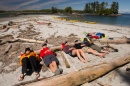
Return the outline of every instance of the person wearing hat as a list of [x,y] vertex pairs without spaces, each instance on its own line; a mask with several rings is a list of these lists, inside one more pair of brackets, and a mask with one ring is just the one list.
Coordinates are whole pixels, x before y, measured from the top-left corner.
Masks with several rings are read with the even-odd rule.
[[40,63],[41,57],[40,59],[39,55],[35,54],[30,48],[26,48],[24,54],[21,54],[20,60],[20,64],[22,67],[22,72],[19,79],[17,80],[22,81],[24,78],[25,74],[27,74],[27,70],[29,69],[30,71],[32,69],[33,72],[34,70],[36,77],[37,80],[40,76],[38,69],[38,64],[37,64],[39,60]]
[[[77,56],[81,62],[86,63],[84,62],[89,61],[86,56],[82,50],[83,49],[76,49],[75,47],[71,46],[69,46],[67,41],[63,43],[62,44],[62,50],[67,54],[68,54],[73,57]],[[79,44],[77,47],[78,48],[80,48]],[[77,42],[77,41],[78,40],[74,41]],[[82,59],[82,57],[83,57],[83,58]]]
[[62,73],[64,71],[62,69],[58,67],[59,63],[58,59],[56,58],[56,54],[51,50],[47,47],[47,43],[44,43],[42,46],[42,50],[40,52],[40,56],[43,60],[46,66],[50,68],[50,70],[55,74],[53,75],[58,75]]

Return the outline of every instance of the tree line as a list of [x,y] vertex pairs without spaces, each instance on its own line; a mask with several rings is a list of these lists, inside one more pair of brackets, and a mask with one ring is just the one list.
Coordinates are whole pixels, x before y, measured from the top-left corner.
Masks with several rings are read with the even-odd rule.
[[99,15],[105,15],[118,14],[119,6],[118,2],[112,2],[110,5],[106,2],[102,2],[100,3],[97,1],[89,3],[88,4],[87,2],[84,8],[84,10],[73,10],[71,6],[67,7],[64,9],[59,9],[55,7],[53,7],[50,9],[35,10],[29,10],[15,11],[2,11],[1,9],[0,13],[27,13],[25,14],[32,13],[47,13],[51,14],[60,13],[68,14],[75,13],[87,13]]
[[112,2],[110,6],[108,3],[109,2],[103,2],[99,3],[98,1],[93,1],[95,2],[87,3],[86,4],[84,10],[85,13],[89,13],[93,14],[104,15],[117,14],[118,14],[119,6],[118,2]]

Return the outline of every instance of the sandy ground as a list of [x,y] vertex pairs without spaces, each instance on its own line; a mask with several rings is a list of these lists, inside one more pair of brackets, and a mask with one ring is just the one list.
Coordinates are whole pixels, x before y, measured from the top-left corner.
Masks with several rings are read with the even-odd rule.
[[[117,37],[128,36],[126,37],[130,38],[130,28],[126,27],[113,26],[109,25],[97,24],[89,24],[81,22],[70,22],[62,20],[57,20],[53,18],[55,16],[49,15],[40,15],[42,16],[35,17],[31,17],[20,19],[13,20],[11,21],[18,22],[20,28],[16,27],[15,28],[13,27],[8,30],[9,31],[3,32],[3,30],[0,30],[0,36],[11,35],[14,37],[28,38],[33,39],[43,40],[48,39],[49,41],[50,46],[59,45],[64,41],[69,39],[70,37],[71,39],[68,41],[73,41],[77,38],[82,38],[86,36],[82,33],[85,32],[102,32],[106,34],[107,36],[112,37]],[[10,54],[13,56],[11,56],[13,60],[8,59],[5,57],[9,57],[9,55],[5,56],[5,55],[0,57],[0,67],[5,71],[1,72],[0,73],[0,86],[10,86],[19,83],[18,79],[21,72],[21,68],[19,65],[17,56],[20,55],[20,52],[23,52],[25,47],[33,47],[34,50],[41,48],[41,46],[40,44],[30,43],[15,43],[15,47],[19,48],[18,49],[14,48],[13,46],[13,49],[18,52],[14,52],[14,54]],[[90,62],[86,63],[81,63],[78,59],[77,57],[73,58],[68,55],[67,55],[71,63],[72,63],[71,68],[66,68],[62,58],[60,54],[60,52],[58,52],[58,58],[60,62],[60,67],[63,68],[64,72],[62,73],[69,73],[73,71],[77,71],[82,68],[87,67],[98,64],[104,62],[108,62],[120,57],[124,55],[125,54],[130,52],[130,44],[120,44],[114,45],[116,44],[111,44],[111,45],[119,50],[119,52],[111,52],[102,59],[100,57],[90,54],[86,53],[86,56],[89,58]],[[117,69],[94,81],[83,85],[84,86],[102,86],[97,83],[107,84],[111,86],[116,86],[114,85],[123,86],[130,86],[129,79],[130,81],[130,73],[128,72],[126,72],[126,68],[129,67],[130,67],[130,63],[126,65]],[[46,77],[53,76],[49,69],[48,70],[44,72],[42,71],[40,72],[41,76],[39,77]],[[33,74],[29,76],[26,76],[25,78],[22,82],[30,80],[35,79],[35,75]],[[48,26],[45,24],[37,24],[36,22],[52,23],[52,26]],[[33,25],[34,26],[33,29],[28,31],[27,27],[29,27],[29,25]],[[0,45],[1,46],[3,46],[0,49],[1,51],[5,49],[5,47],[3,47],[8,45],[9,44],[4,44],[4,45]],[[39,35],[27,36],[27,34],[32,34],[34,33],[39,33]],[[73,34],[76,35],[73,39],[69,36]],[[1,25],[8,23],[8,21],[0,23],[3,24]],[[10,50],[13,52],[14,50]],[[62,39],[60,38],[63,37]],[[9,64],[4,64],[7,63]]]

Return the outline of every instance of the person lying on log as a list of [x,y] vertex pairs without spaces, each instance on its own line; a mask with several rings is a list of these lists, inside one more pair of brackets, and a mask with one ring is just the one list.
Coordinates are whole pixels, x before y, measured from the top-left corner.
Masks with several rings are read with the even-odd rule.
[[[68,54],[73,57],[77,56],[81,62],[85,63],[86,61],[89,61],[84,53],[82,50],[82,49],[77,49],[73,47],[68,45],[68,42],[67,41],[65,43],[62,43],[62,49],[66,54]],[[82,57],[84,57],[82,58]],[[83,59],[83,58],[85,58]]]
[[20,64],[22,67],[22,72],[19,79],[17,80],[22,81],[23,80],[28,71],[28,69],[33,71],[34,73],[35,71],[36,78],[37,80],[40,76],[38,69],[38,65],[41,59],[39,55],[34,53],[30,48],[26,48],[25,51],[25,53],[23,54],[21,54],[20,60]]
[[98,56],[102,58],[105,58],[103,57],[107,54],[105,53],[100,53],[93,49],[89,47],[85,47],[86,45],[78,42],[78,40],[75,40],[75,45],[73,46],[77,49],[82,49],[83,47],[87,48],[87,52],[86,50],[87,53],[91,53]]
[[92,42],[91,38],[86,37],[86,39],[85,37],[82,41],[84,42],[82,43],[86,45],[85,46],[89,47],[95,50],[100,53],[108,53],[108,51],[106,50],[104,50],[100,47],[96,45]]
[[89,33],[85,36],[88,37],[98,39],[105,37],[105,34],[104,33],[96,32],[92,32],[90,33]]
[[40,56],[44,62],[46,66],[50,68],[50,70],[55,74],[53,75],[57,75],[62,74],[63,71],[64,70],[58,67],[59,63],[58,59],[56,58],[56,54],[47,47],[47,43],[44,43],[42,46],[43,49],[40,51]]

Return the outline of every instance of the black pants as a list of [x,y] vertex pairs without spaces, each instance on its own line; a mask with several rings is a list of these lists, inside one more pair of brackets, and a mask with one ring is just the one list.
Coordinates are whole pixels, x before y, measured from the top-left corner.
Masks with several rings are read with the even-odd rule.
[[31,70],[38,73],[38,65],[36,59],[36,57],[35,56],[31,56],[31,57],[28,58],[28,57],[23,58],[22,61],[22,74],[27,73],[27,69],[33,69]]

